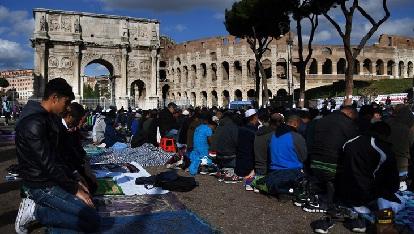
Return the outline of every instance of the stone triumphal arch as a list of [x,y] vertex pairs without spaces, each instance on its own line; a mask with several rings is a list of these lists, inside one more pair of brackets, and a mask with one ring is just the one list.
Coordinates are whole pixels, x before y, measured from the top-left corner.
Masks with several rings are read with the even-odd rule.
[[[160,41],[159,36],[159,21],[153,20],[118,16],[66,11],[61,11],[45,9],[34,9],[35,29],[31,41],[35,51],[35,74],[34,95],[38,97],[42,96],[45,84],[48,80],[59,77],[66,79],[72,86],[77,100],[83,98],[84,73],[85,67],[93,63],[98,63],[106,67],[110,73],[109,77],[112,82],[116,105],[125,107],[138,100],[137,106],[144,108],[156,107],[158,98],[158,81],[157,76]],[[145,87],[145,92],[142,92],[143,87]]]

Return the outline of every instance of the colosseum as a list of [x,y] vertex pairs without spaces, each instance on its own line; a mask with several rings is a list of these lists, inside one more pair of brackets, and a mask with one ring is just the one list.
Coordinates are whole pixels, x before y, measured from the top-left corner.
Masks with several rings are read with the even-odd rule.
[[[159,76],[160,80],[159,93],[164,101],[173,101],[182,105],[209,106],[225,106],[232,100],[247,100],[255,97],[255,81],[254,56],[246,41],[232,36],[226,36],[202,39],[176,44],[167,38],[161,38],[161,54]],[[389,35],[381,35],[377,43],[365,47],[358,58],[354,72],[354,80],[362,80],[395,79],[413,78],[414,46],[414,38]],[[296,65],[297,60],[297,47],[291,44],[290,38],[294,38],[293,32],[278,40],[274,40],[269,46],[270,50],[265,53],[262,60],[268,79],[269,97],[284,93],[289,93],[299,88],[299,76]],[[314,45],[313,56],[306,69],[306,89],[328,85],[343,79],[346,67],[346,63],[343,46],[333,45]]]

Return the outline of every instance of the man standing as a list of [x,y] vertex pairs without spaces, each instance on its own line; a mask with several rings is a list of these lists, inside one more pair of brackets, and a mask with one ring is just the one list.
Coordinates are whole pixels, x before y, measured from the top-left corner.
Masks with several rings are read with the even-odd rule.
[[19,174],[23,180],[23,189],[28,197],[22,200],[16,220],[15,227],[17,233],[27,233],[27,225],[36,220],[45,226],[59,229],[73,230],[87,232],[96,232],[99,227],[100,219],[93,207],[92,200],[85,187],[72,178],[71,172],[62,161],[58,148],[59,144],[59,123],[61,119],[56,116],[63,112],[74,98],[71,86],[64,79],[58,78],[49,81],[46,85],[42,102],[29,101],[22,113],[16,127],[16,144],[17,156],[20,169]]

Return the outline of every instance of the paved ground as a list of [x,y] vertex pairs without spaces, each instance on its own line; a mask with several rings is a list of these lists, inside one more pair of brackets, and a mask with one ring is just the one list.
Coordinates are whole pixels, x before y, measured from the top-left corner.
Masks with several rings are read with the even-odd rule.
[[[274,198],[251,192],[244,191],[241,184],[224,184],[209,176],[196,176],[200,186],[188,193],[176,193],[179,199],[189,208],[224,233],[313,233],[308,224],[313,220],[317,219],[322,215],[314,214],[308,214],[293,206],[290,201],[279,201]],[[19,183],[13,182],[4,182],[3,178],[6,174],[6,168],[10,165],[16,162],[15,149],[0,148],[0,174],[1,178],[0,187],[0,233],[14,233],[14,220],[17,213],[19,201]],[[331,233],[349,233],[340,225],[336,225]],[[164,168],[149,168],[148,171],[152,174],[162,171]],[[37,228],[31,233],[43,233],[43,229]]]

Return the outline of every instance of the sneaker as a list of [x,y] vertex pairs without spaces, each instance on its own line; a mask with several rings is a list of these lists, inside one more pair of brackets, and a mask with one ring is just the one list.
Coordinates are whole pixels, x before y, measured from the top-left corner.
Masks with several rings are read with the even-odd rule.
[[15,223],[15,229],[16,233],[20,234],[24,234],[28,233],[28,227],[31,222],[35,221],[35,214],[34,216],[35,208],[35,202],[32,200],[28,198],[23,198],[20,204],[18,212]]
[[319,220],[313,221],[310,225],[312,229],[315,233],[318,233],[327,234],[332,227],[334,227],[335,223],[331,218],[327,217],[326,217]]
[[260,193],[260,190],[254,187],[253,189],[254,193]]
[[252,181],[255,179],[252,177],[248,177],[250,178],[246,178],[243,180],[245,189],[247,191],[252,191],[254,190],[252,186]]
[[360,233],[365,233],[367,229],[366,226],[365,220],[363,218],[359,217],[355,219],[350,219],[345,222],[344,221],[344,226],[353,232]]
[[302,207],[309,203],[311,199],[311,195],[310,195],[307,193],[297,193],[293,199],[292,200],[293,204],[298,207]]
[[315,196],[311,196],[310,199],[302,208],[303,211],[311,213],[326,213],[327,209],[327,208],[326,204],[319,201],[319,199],[318,195],[313,195]]
[[219,170],[219,169],[216,165],[212,164],[209,166],[208,165],[208,170],[207,168],[208,173],[210,176],[214,176]]
[[224,180],[223,178],[224,183],[229,184],[241,182],[243,181],[243,178],[236,175],[229,176],[228,175],[224,176]]

